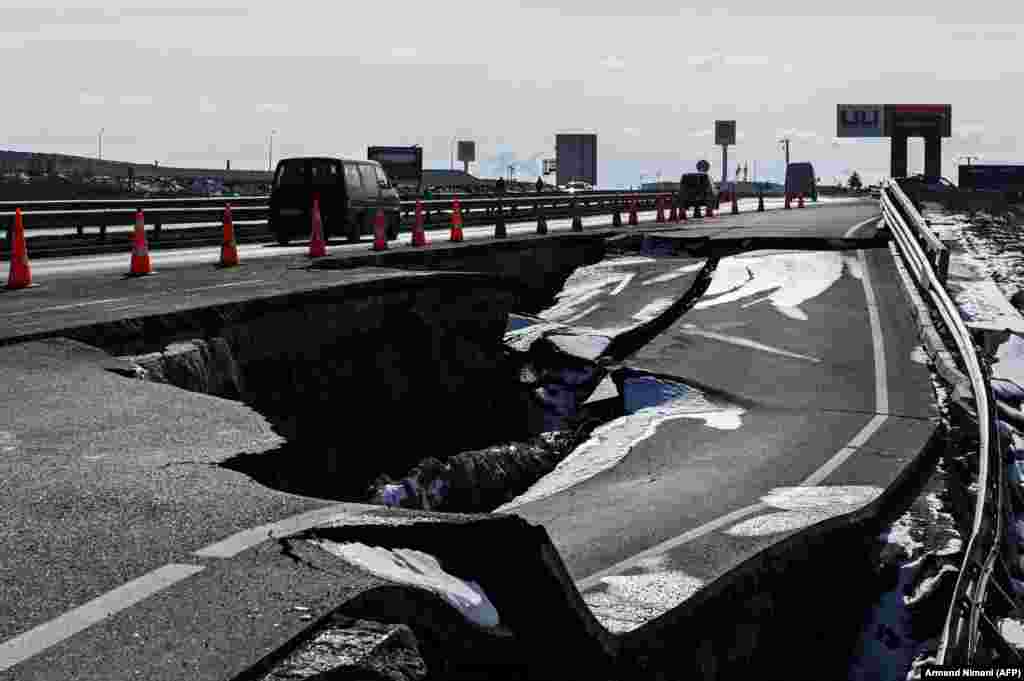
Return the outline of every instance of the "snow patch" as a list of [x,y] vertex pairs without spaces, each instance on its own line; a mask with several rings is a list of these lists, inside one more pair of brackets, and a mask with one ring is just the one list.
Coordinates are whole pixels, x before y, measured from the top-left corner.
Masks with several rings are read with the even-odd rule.
[[704,267],[704,263],[697,263],[695,264],[683,266],[667,273],[649,278],[641,282],[642,286],[665,283],[674,280],[692,272],[696,272],[700,270]]
[[496,627],[499,623],[498,613],[479,585],[472,581],[464,581],[445,572],[436,558],[428,554],[410,549],[390,549],[366,545],[358,542],[340,543],[318,538],[311,543],[354,565],[381,578],[433,592],[457,609],[470,621],[482,627]]
[[705,585],[703,581],[679,571],[660,571],[642,574],[606,576],[601,579],[604,589],[589,591],[583,594],[583,598],[595,616],[604,627],[615,634],[631,631],[678,606]]
[[813,253],[783,253],[753,257],[732,257],[723,259],[719,264],[711,283],[703,298],[693,308],[700,309],[738,301],[760,294],[766,295],[748,305],[766,301],[771,302],[781,314],[797,320],[807,320],[806,313],[798,306],[824,292],[840,279],[845,270],[859,277],[860,271],[855,258],[838,252],[817,252]]
[[646,305],[633,315],[634,319],[643,322],[654,320],[674,304],[675,300],[672,298],[657,298]]
[[916,363],[924,365],[928,364],[929,360],[929,357],[924,349],[922,345],[917,345],[912,350],[910,354],[910,360]]

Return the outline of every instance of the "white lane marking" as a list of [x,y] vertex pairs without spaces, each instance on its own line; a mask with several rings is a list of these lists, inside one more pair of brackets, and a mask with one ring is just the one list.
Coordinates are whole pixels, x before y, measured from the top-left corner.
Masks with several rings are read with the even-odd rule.
[[683,333],[705,337],[727,343],[751,348],[775,354],[801,359],[807,360],[814,363],[819,363],[823,360],[815,357],[792,352],[764,344],[745,338],[685,327],[681,329]]
[[168,564],[110,591],[58,617],[0,644],[0,671],[6,670],[87,628],[202,570],[202,565]]
[[244,280],[246,281],[233,282],[194,288],[188,289],[184,289],[183,292],[191,292],[215,289],[219,288],[249,285],[247,284],[261,283],[266,280]]
[[[864,250],[858,250],[863,266],[862,282],[866,296],[873,341],[876,387],[876,410],[884,413],[877,414],[843,447],[825,463],[804,480],[800,486],[816,486],[866,443],[887,419],[888,403],[886,364],[879,317],[875,303],[876,299],[871,284]],[[623,573],[653,556],[664,553],[673,548],[703,536],[725,525],[773,507],[764,503],[756,503],[715,519],[676,537],[671,538],[629,558],[577,581],[577,588],[581,591],[594,587],[605,577]]]
[[207,558],[230,558],[245,550],[261,543],[272,536],[280,536],[301,531],[334,517],[345,510],[345,505],[332,505],[290,517],[282,520],[241,531],[222,540],[194,552],[196,556]]
[[5,313],[1,316],[14,316],[61,310],[101,304],[110,302],[114,302],[128,300],[128,297],[105,299],[90,301],[79,303],[61,305],[42,308],[36,308],[29,310],[9,313]]
[[626,560],[592,574],[576,582],[578,589],[582,591],[597,585],[603,577],[620,574],[649,558],[668,551],[675,547],[689,542],[717,529],[769,508],[767,504],[757,503],[731,512],[685,533],[667,540],[631,557]]
[[622,275],[622,279],[618,286],[612,291],[611,290],[610,296],[614,296],[619,294],[629,283],[636,275],[635,273],[627,273]]
[[853,234],[862,227],[872,221],[878,218],[873,217],[856,224],[853,226],[844,233],[843,238],[852,238]]

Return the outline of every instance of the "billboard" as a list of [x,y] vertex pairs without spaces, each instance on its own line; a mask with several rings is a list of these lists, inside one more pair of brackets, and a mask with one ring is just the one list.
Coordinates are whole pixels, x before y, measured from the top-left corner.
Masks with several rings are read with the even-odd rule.
[[475,141],[457,141],[457,159],[461,162],[475,162]]
[[736,145],[736,120],[715,120],[715,145]]
[[397,185],[420,187],[422,179],[422,148],[418,146],[405,147],[385,146],[368,147],[367,159],[379,162],[393,183]]
[[885,128],[887,136],[904,135],[911,137],[930,136],[951,137],[951,105],[945,104],[903,104],[903,105],[885,105]]
[[960,165],[958,172],[958,184],[961,189],[966,189],[1000,191],[1024,191],[1024,165]]
[[586,182],[597,187],[597,134],[556,134],[556,184],[563,185],[573,180]]
[[885,137],[885,106],[880,104],[867,105],[847,104],[838,104],[837,109],[837,137]]

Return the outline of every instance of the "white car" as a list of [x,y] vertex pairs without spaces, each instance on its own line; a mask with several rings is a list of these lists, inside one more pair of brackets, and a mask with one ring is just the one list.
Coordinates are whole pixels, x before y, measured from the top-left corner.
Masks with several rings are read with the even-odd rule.
[[564,190],[569,193],[575,193],[581,191],[589,191],[593,189],[593,186],[585,182],[579,181],[575,181],[565,184]]

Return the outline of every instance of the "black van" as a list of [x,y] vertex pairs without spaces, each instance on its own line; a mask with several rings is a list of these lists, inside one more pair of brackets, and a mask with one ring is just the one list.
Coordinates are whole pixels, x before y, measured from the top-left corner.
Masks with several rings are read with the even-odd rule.
[[357,242],[362,234],[372,234],[377,209],[383,209],[387,220],[387,236],[389,240],[397,237],[400,221],[400,199],[381,165],[375,161],[342,159],[326,157],[297,157],[282,159],[277,165],[271,190],[269,220],[269,227],[278,242],[284,246],[292,237],[308,237],[311,233],[313,195],[318,194],[321,219],[325,239],[344,236],[351,242]]
[[785,191],[792,197],[799,195],[806,197],[815,202],[818,200],[818,195],[814,170],[812,164],[808,162],[800,162],[796,163],[790,163],[787,167],[785,183]]

